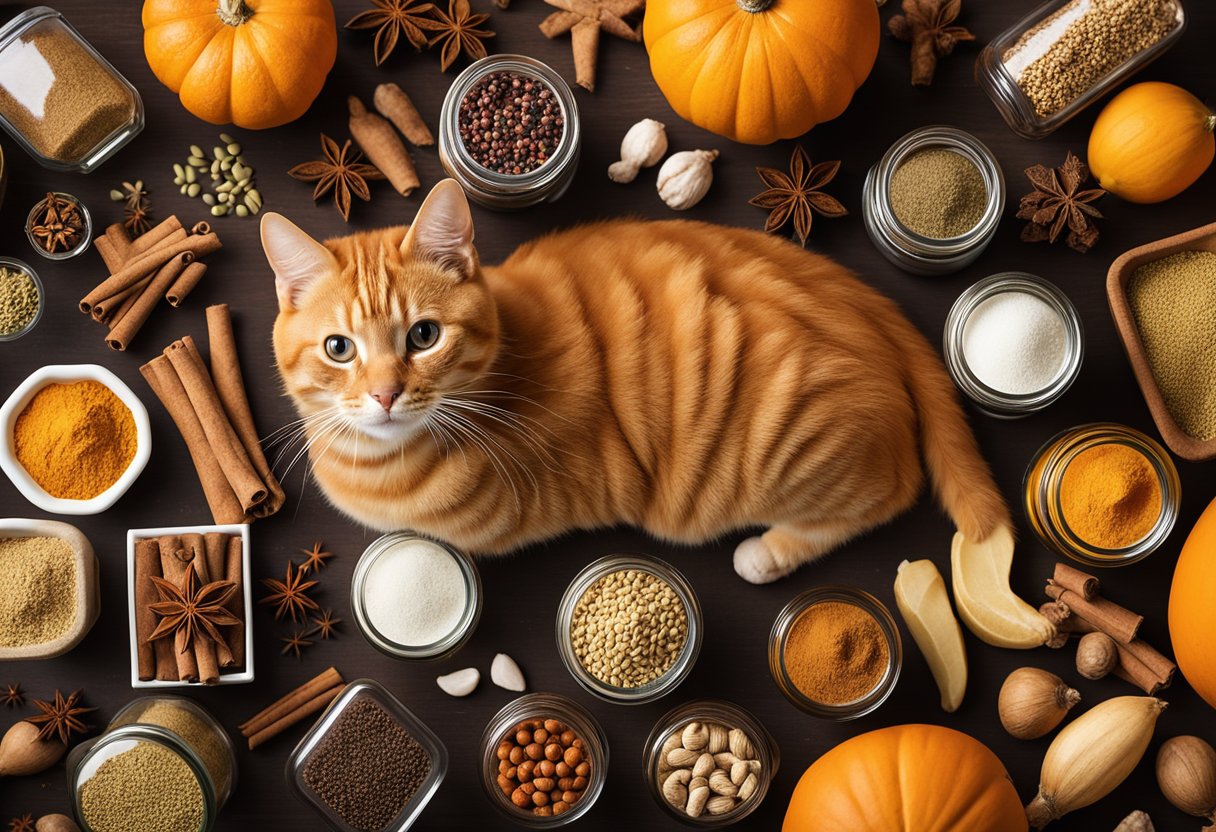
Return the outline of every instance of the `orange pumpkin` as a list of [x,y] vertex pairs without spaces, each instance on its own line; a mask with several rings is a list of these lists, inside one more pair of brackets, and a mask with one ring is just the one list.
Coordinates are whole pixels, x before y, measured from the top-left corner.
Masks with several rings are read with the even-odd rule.
[[1170,595],[1168,617],[1169,629],[1176,662],[1189,684],[1209,705],[1216,707],[1216,652],[1211,645],[1216,629],[1216,606],[1211,602],[1216,590],[1216,501],[1213,501],[1200,517],[1187,539],[1176,564]]
[[750,144],[766,144],[780,139],[800,136],[818,124],[841,115],[874,66],[880,38],[880,23],[875,0],[648,0],[643,26],[644,40],[649,53],[652,75],[673,109],[686,120],[729,139]]
[[166,87],[179,94],[185,108],[203,120],[216,124],[232,123],[251,130],[283,125],[303,115],[320,91],[336,57],[337,37],[332,0],[146,0],[142,13],[145,53],[151,70]]
[[849,739],[827,752],[804,773],[794,791],[784,821],[783,832],[1001,832],[1026,832],[1028,825],[1021,801],[1002,763],[987,747],[964,733],[935,725],[911,724],[880,729]]

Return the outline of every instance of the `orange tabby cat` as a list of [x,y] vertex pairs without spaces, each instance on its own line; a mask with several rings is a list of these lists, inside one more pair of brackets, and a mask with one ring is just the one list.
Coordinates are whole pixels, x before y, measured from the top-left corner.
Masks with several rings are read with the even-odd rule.
[[682,221],[612,221],[559,232],[522,246],[499,267],[481,267],[474,246],[471,214],[460,187],[450,179],[435,186],[409,229],[394,228],[317,243],[283,217],[268,213],[261,223],[264,248],[274,271],[281,310],[274,331],[275,353],[287,390],[301,412],[315,477],[334,506],[377,530],[411,528],[476,553],[500,553],[575,530],[630,523],[666,540],[693,544],[752,526],[768,528],[735,549],[734,568],[750,582],[770,582],[912,506],[922,485],[922,454],[944,506],[960,530],[976,541],[1010,520],[936,352],[891,302],[832,261],[760,232]]

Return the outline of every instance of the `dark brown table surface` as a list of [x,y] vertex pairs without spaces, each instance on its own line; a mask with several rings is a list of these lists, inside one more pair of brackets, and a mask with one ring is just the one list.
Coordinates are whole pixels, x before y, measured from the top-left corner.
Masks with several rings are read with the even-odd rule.
[[[489,660],[500,650],[517,658],[532,689],[563,692],[586,704],[602,723],[612,748],[608,786],[580,827],[589,830],[671,827],[644,787],[639,752],[652,725],[667,709],[698,696],[730,699],[758,713],[780,744],[782,764],[767,801],[740,829],[776,829],[789,796],[803,769],[837,743],[868,730],[906,722],[935,722],[965,731],[987,744],[1005,762],[1024,801],[1033,796],[1047,739],[1024,743],[1005,734],[996,717],[1000,683],[1016,666],[1035,665],[1059,673],[1082,692],[1085,705],[1136,691],[1118,679],[1086,682],[1072,668],[1072,650],[1020,652],[995,649],[966,634],[970,679],[964,706],[954,715],[943,714],[927,665],[905,630],[905,664],[896,691],[878,712],[851,723],[824,722],[800,713],[781,696],[768,674],[765,642],[778,609],[797,593],[823,583],[858,584],[893,607],[892,580],[901,559],[931,557],[948,576],[951,528],[930,497],[894,522],[773,586],[751,587],[733,573],[730,554],[739,537],[691,549],[668,548],[628,528],[581,535],[481,564],[486,603],[478,632],[457,656],[436,664],[413,664],[386,659],[363,641],[350,621],[348,581],[359,554],[375,536],[334,511],[297,467],[286,480],[291,500],[280,514],[253,527],[255,577],[280,575],[286,560],[319,539],[339,555],[321,576],[320,600],[348,621],[339,640],[310,648],[301,661],[279,655],[280,627],[264,607],[255,610],[256,681],[251,685],[188,691],[230,729],[283,693],[332,663],[349,679],[367,676],[383,682],[439,734],[452,756],[446,780],[416,827],[420,829],[509,828],[485,799],[477,774],[482,728],[513,695],[488,683]],[[1103,282],[1111,260],[1128,248],[1212,221],[1213,174],[1163,206],[1139,207],[1106,197],[1101,241],[1091,254],[1020,242],[1016,199],[1029,188],[1021,170],[1037,162],[1060,164],[1069,148],[1083,154],[1095,110],[1084,113],[1045,142],[1029,143],[1011,133],[973,79],[974,45],[942,63],[931,89],[909,87],[908,46],[884,37],[873,73],[844,116],[801,139],[814,160],[843,159],[843,170],[831,189],[851,210],[845,220],[816,220],[810,247],[836,258],[894,297],[935,344],[953,298],[980,277],[1008,270],[1032,271],[1059,284],[1081,311],[1086,334],[1085,366],[1072,391],[1047,411],[1021,421],[1000,421],[973,413],[973,424],[1006,497],[1017,506],[1024,469],[1035,450],[1058,431],[1080,423],[1112,419],[1157,434],[1117,339],[1106,305]],[[148,127],[129,147],[88,177],[42,171],[5,137],[11,179],[0,217],[0,251],[33,263],[47,288],[47,314],[32,335],[0,347],[0,397],[44,363],[96,362],[116,372],[146,401],[154,425],[153,459],[134,487],[107,513],[72,521],[92,540],[101,564],[102,615],[81,646],[55,661],[0,664],[0,683],[18,681],[35,697],[83,687],[101,725],[138,693],[130,688],[124,542],[126,529],[205,522],[210,519],[183,443],[137,368],[175,337],[205,333],[203,308],[218,301],[232,304],[256,419],[264,436],[295,417],[275,375],[270,340],[276,297],[253,220],[225,219],[215,224],[225,244],[205,282],[180,311],[162,307],[125,355],[106,349],[100,328],[76,311],[75,301],[105,273],[95,252],[68,263],[51,263],[31,252],[20,228],[38,194],[52,188],[79,194],[102,227],[120,215],[106,194],[123,180],[144,179],[158,214],[201,219],[203,205],[177,194],[170,171],[194,143],[211,148],[220,129],[193,118],[153,77],[143,57],[138,3],[60,0],[58,7],[141,90]],[[592,558],[629,549],[666,557],[689,577],[705,610],[705,648],[689,680],[664,700],[635,708],[608,704],[584,694],[559,663],[553,635],[555,608],[568,579]],[[735,145],[690,126],[672,113],[651,80],[643,47],[604,38],[598,92],[577,91],[585,130],[581,169],[571,190],[561,202],[514,215],[475,210],[481,257],[496,263],[525,239],[585,220],[625,215],[672,216],[653,191],[653,169],[629,186],[612,185],[604,174],[627,127],[645,116],[667,123],[673,149],[720,148],[711,193],[688,217],[761,228],[765,213],[745,203],[759,188],[755,165],[787,166],[792,142],[757,148]],[[867,240],[860,217],[862,178],[890,144],[911,129],[933,123],[957,125],[980,136],[998,155],[1010,186],[1006,217],[990,249],[975,265],[951,277],[910,277],[887,263]],[[405,201],[377,182],[371,204],[356,203],[347,227],[328,203],[313,207],[308,186],[287,178],[286,168],[317,155],[319,132],[346,137],[346,95],[369,97],[376,83],[394,79],[413,96],[432,125],[454,72],[440,74],[436,54],[417,54],[405,46],[376,69],[368,33],[340,31],[337,63],[312,110],[292,125],[258,133],[236,129],[267,205],[319,237],[411,221],[420,195]],[[1181,679],[1164,696],[1171,702],[1145,759],[1113,796],[1054,825],[1061,830],[1109,830],[1132,809],[1146,809],[1162,831],[1198,828],[1158,792],[1151,761],[1165,737],[1194,732],[1216,743],[1216,716]],[[1180,463],[1184,499],[1176,530],[1161,550],[1140,565],[1101,574],[1108,596],[1146,615],[1144,634],[1151,643],[1168,649],[1167,598],[1174,562],[1187,532],[1216,490],[1216,466]],[[287,792],[283,763],[304,729],[300,726],[254,753],[239,750],[239,783],[216,828],[220,830],[319,830],[322,822]],[[1216,33],[1216,6],[1190,0],[1191,27],[1177,47],[1137,78],[1177,82],[1203,97],[1216,83],[1210,45]],[[537,0],[516,0],[508,11],[493,10],[494,50],[535,55],[573,78],[569,39],[547,41],[535,27],[550,8]],[[63,765],[43,775],[0,782],[0,822],[18,813],[68,810]],[[1035,542],[1017,508],[1020,537],[1014,587],[1036,605],[1056,557]],[[1036,5],[1035,0],[970,0],[962,21],[985,43]],[[468,699],[452,699],[435,687],[435,675],[472,665],[482,668],[483,685]],[[43,517],[6,479],[0,482],[0,516]],[[425,187],[442,177],[434,149],[416,153]],[[363,0],[337,0],[339,23],[366,6]],[[490,0],[472,0],[476,9],[491,11]]]

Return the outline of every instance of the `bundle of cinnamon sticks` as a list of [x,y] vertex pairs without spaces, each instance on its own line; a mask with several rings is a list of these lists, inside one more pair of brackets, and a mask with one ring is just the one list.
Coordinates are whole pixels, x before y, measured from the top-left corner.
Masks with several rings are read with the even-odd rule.
[[1048,580],[1045,591],[1051,602],[1040,606],[1040,612],[1057,626],[1058,637],[1048,646],[1061,648],[1071,635],[1083,635],[1093,632],[1102,632],[1114,641],[1118,654],[1118,662],[1112,673],[1141,688],[1146,694],[1154,695],[1171,684],[1176,668],[1175,663],[1137,636],[1144,617],[1099,596],[1100,583],[1097,578],[1063,563],[1057,563],[1052,579]]
[[187,445],[216,524],[245,523],[274,514],[282,507],[286,497],[260,446],[242,376],[229,309],[226,304],[206,308],[210,351],[210,371],[189,335],[171,344],[162,354],[140,368],[142,374],[173,419]]
[[330,667],[320,675],[310,680],[278,700],[239,727],[242,735],[246,737],[251,751],[293,725],[322,710],[339,695],[346,685],[336,668]]
[[80,310],[108,327],[106,344],[116,351],[124,351],[148,319],[162,297],[176,308],[198,284],[206,273],[206,265],[200,260],[221,248],[220,240],[207,223],[201,221],[187,232],[176,216],[171,216],[133,241],[122,224],[111,225],[94,243],[111,274],[79,302]]
[[[215,685],[224,669],[239,670],[245,663],[244,584],[241,537],[217,532],[209,532],[137,540],[135,546],[135,575],[134,580],[138,678],[143,681],[185,681]],[[221,607],[239,622],[217,625],[216,630],[222,635],[222,643],[213,641],[204,628],[196,626],[185,650],[177,649],[174,631],[153,639],[154,632],[165,616],[159,615],[153,606],[166,599],[152,578],[162,578],[175,587],[188,586],[188,570],[194,570],[196,588],[201,588],[213,582],[229,582],[236,586]]]

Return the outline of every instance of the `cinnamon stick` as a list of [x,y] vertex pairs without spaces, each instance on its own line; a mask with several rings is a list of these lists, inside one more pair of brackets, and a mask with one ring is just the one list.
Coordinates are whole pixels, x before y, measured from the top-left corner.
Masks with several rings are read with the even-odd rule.
[[157,272],[151,272],[136,283],[117,293],[110,298],[104,299],[94,304],[90,312],[91,317],[97,321],[106,323],[112,328],[131,307],[155,277]]
[[[129,256],[139,255],[153,248],[162,243],[171,235],[184,229],[180,221],[175,215],[171,215],[131,242]],[[117,224],[120,229],[122,224]]]
[[344,683],[341,674],[333,667],[329,667],[319,675],[301,685],[282,697],[238,727],[242,734],[248,737],[261,731],[296,710],[319,694]]
[[590,92],[594,92],[596,77],[600,24],[598,20],[583,17],[571,30],[572,42],[577,84]]
[[397,132],[385,118],[367,109],[359,97],[348,96],[349,121],[348,126],[351,135],[372,164],[381,170],[397,192],[407,197],[421,185],[413,160]]
[[156,305],[185,269],[193,260],[193,254],[186,252],[166,262],[156,273],[151,281],[130,307],[118,320],[106,337],[106,344],[115,351],[124,351],[149,318]]
[[1117,645],[1121,651],[1125,651],[1145,665],[1154,676],[1166,686],[1170,684],[1177,669],[1176,664],[1142,639],[1138,638],[1126,645]]
[[[187,569],[191,568],[190,560],[194,554],[183,546],[182,538],[175,536],[161,537],[158,541],[161,560],[161,567],[164,579],[177,586],[182,585]],[[189,649],[179,650],[174,640],[170,639],[178,672],[178,678],[183,681],[198,681],[200,673],[195,652]]]
[[1143,620],[1143,616],[1138,615],[1104,598],[1098,597],[1091,601],[1087,600],[1079,594],[1049,581],[1046,590],[1047,595],[1066,604],[1073,613],[1082,617],[1120,643],[1126,644],[1135,638]]
[[382,83],[375,88],[373,99],[373,104],[377,111],[391,122],[413,146],[432,146],[436,140],[409,96],[395,83]]
[[264,729],[248,737],[248,749],[252,751],[290,727],[323,709],[343,691],[345,685],[337,685],[321,693]]
[[130,257],[130,249],[132,245],[132,241],[125,227],[120,223],[115,223],[106,227],[103,235],[107,241],[107,245],[115,250],[124,261]]
[[171,306],[177,308],[201,281],[207,270],[206,264],[196,260],[186,268],[166,294],[166,299]]
[[196,259],[204,257],[218,250],[222,244],[214,233],[190,235],[177,242],[161,245],[133,257],[122,269],[111,275],[82,299],[79,304],[82,312],[90,313],[93,305],[106,299],[138,282],[149,273],[160,268],[171,260],[187,252],[193,254]]
[[[199,681],[208,685],[216,684],[219,679],[219,670],[222,660],[232,658],[227,655],[227,647],[223,644],[218,645],[200,631],[195,631],[191,644],[199,670]],[[199,587],[204,586],[213,580],[207,566],[205,541],[202,534],[194,533],[181,534],[183,548],[190,553],[189,561],[196,574]]]
[[1100,583],[1098,578],[1083,572],[1065,563],[1057,563],[1052,580],[1056,584],[1079,595],[1086,601],[1092,601],[1097,597],[1100,587]]
[[240,620],[240,624],[227,627],[222,631],[233,659],[232,666],[243,666],[245,662],[245,614],[242,540],[240,536],[227,536],[224,555],[224,569],[221,573],[225,579],[234,583],[237,589],[226,603],[225,608],[233,615]]
[[138,680],[147,681],[156,677],[156,653],[150,637],[156,626],[156,616],[150,606],[157,601],[156,589],[150,577],[161,577],[159,548],[155,540],[138,540],[135,546],[134,579]]
[[1162,679],[1147,666],[1127,650],[1124,645],[1116,643],[1118,650],[1118,662],[1112,671],[1114,675],[1138,687],[1149,695],[1155,695],[1168,686],[1169,682]]
[[[209,581],[218,581],[227,580],[227,568],[226,563],[228,535],[217,532],[208,532],[203,535],[207,573]],[[225,649],[221,651],[217,649],[216,654],[221,668],[234,666],[236,662],[227,639],[228,631],[231,627],[220,628],[221,635],[225,636]]]

